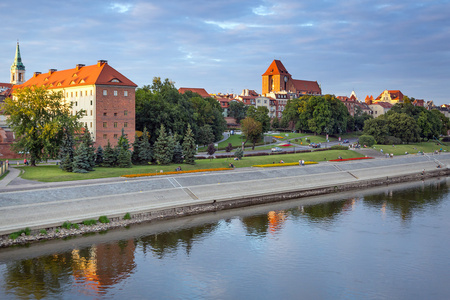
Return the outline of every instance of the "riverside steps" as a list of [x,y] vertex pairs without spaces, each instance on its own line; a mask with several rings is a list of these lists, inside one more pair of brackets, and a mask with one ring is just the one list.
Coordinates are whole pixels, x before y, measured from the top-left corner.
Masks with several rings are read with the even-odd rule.
[[30,183],[19,178],[0,188],[0,235],[6,235],[28,227],[33,230],[60,226],[66,221],[77,223],[104,215],[112,219],[121,219],[127,212],[134,218],[153,220],[201,213],[316,195],[325,194],[401,182],[420,180],[433,177],[446,176],[450,173],[450,152],[432,155],[410,155],[392,158],[382,158],[342,162],[322,162],[316,165],[263,168],[245,168],[219,172],[210,172],[134,178],[114,178],[80,181],[49,183]]

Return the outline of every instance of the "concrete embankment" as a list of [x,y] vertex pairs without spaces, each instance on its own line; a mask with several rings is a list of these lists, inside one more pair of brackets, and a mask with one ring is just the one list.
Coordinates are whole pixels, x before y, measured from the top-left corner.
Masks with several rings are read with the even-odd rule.
[[[411,155],[402,157],[365,160],[350,162],[324,162],[317,165],[271,168],[259,168],[239,169],[222,172],[194,174],[185,174],[132,179],[118,178],[106,180],[84,181],[65,183],[24,185],[7,187],[0,190],[0,235],[5,235],[28,227],[33,230],[58,227],[66,221],[77,223],[104,215],[117,222],[128,212],[132,217],[131,222],[137,222],[195,214],[303,197],[351,190],[402,182],[420,180],[433,177],[446,176],[450,173],[450,153],[441,155],[421,156]],[[121,221],[112,226],[122,226],[128,223]]]

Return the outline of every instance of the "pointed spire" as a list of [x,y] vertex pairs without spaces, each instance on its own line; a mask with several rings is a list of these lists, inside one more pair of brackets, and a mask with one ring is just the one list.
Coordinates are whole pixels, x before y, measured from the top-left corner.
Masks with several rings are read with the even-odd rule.
[[17,42],[15,57],[13,65],[11,66],[11,70],[25,70],[25,66],[23,65],[20,53],[19,42]]

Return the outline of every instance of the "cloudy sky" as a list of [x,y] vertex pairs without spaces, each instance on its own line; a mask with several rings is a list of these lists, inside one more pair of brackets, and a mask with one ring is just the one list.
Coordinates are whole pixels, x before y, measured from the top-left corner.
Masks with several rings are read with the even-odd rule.
[[398,1],[372,0],[279,0],[230,0],[102,1],[87,0],[69,1],[27,1],[17,0],[0,2],[2,37],[0,41],[0,82],[9,82],[9,70],[14,58],[16,43],[19,39],[27,80],[36,71],[45,72],[52,68],[60,70],[72,68],[79,63],[90,65],[101,59],[108,60],[109,64],[140,86],[151,84],[153,77],[169,78],[175,82],[176,87],[203,87],[210,93],[227,92],[240,93],[246,87],[261,92],[261,77],[273,59],[280,59],[295,79],[319,81],[324,93],[349,96],[353,89],[362,101],[366,95],[378,96],[384,89],[399,89],[407,96],[434,101],[438,104],[450,103],[450,0]]

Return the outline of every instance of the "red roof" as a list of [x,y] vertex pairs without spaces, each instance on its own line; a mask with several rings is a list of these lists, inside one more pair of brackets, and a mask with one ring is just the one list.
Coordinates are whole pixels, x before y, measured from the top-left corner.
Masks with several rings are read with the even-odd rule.
[[3,89],[13,88],[12,87],[13,85],[9,83],[1,83],[0,81],[0,90]]
[[262,73],[262,76],[271,75],[279,75],[283,74],[286,75],[290,75],[280,60],[273,60],[269,67],[263,75]]
[[112,67],[108,65],[107,61],[100,61],[95,65],[88,66],[78,65],[77,68],[58,71],[52,69],[47,73],[35,73],[32,78],[20,85],[14,86],[16,88],[31,86],[44,86],[50,89],[54,89],[65,88],[75,86],[94,85],[104,85],[127,86],[137,87],[137,85]]
[[[403,99],[403,94],[398,90],[388,90],[388,92],[390,95],[392,100],[398,100],[402,101]],[[383,91],[376,99],[376,100],[380,100],[384,92]]]
[[298,93],[299,92],[306,92],[309,94],[316,93],[321,94],[321,90],[317,81],[310,81],[302,80],[292,79],[294,86]]
[[178,89],[178,90],[179,93],[183,94],[187,91],[191,91],[191,92],[199,94],[201,97],[205,98],[210,97],[209,93],[203,88],[184,88],[182,87]]

